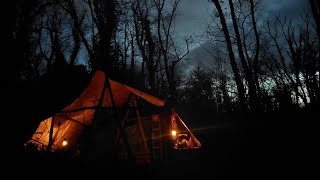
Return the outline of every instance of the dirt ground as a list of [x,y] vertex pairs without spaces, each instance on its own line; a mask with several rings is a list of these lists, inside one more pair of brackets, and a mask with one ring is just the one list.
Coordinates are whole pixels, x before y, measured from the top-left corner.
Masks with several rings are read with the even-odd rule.
[[156,162],[146,165],[138,166],[127,163],[109,164],[102,160],[98,161],[56,160],[52,160],[48,161],[39,159],[35,160],[31,159],[25,160],[18,159],[9,161],[7,168],[13,169],[18,173],[10,174],[25,179],[68,179],[83,178],[87,177],[91,179],[126,179],[130,178],[147,179],[195,179],[199,178],[214,179],[248,178],[261,179],[287,178],[290,177],[304,177],[311,176],[316,170],[314,165],[316,150],[316,134],[317,130],[311,115],[297,115],[293,118],[283,118],[277,115],[264,114],[264,116],[228,116],[228,120],[212,123],[208,122],[191,125],[197,138],[201,141],[202,147],[196,150],[176,151],[170,153],[167,161]]

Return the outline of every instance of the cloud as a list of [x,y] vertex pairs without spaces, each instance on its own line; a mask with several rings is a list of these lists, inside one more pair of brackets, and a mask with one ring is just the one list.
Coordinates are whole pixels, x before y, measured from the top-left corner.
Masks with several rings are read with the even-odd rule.
[[201,33],[203,31],[203,27],[206,23],[210,17],[209,15],[213,10],[214,6],[213,6],[212,2],[208,2],[208,0],[181,0],[178,8],[179,14],[176,19],[175,25],[175,36],[180,39],[183,38],[188,35],[193,35]]
[[289,0],[291,1],[285,0],[263,0],[262,3],[263,10],[267,12],[271,12],[273,14],[280,14],[287,17],[293,18],[297,18],[307,11],[310,11],[309,2],[310,1],[304,0]]
[[[176,26],[176,32],[177,40],[184,37],[186,35],[198,35],[203,33],[203,28],[210,19],[210,13],[212,13],[215,8],[214,4],[210,1],[206,0],[181,0],[180,9],[181,15],[177,17]],[[266,16],[270,13],[277,15],[279,14],[286,17],[295,19],[299,18],[304,13],[310,10],[309,3],[307,0],[262,0],[261,4],[262,16]],[[207,43],[206,45],[196,46],[192,46],[191,50],[188,56],[185,58],[186,66],[185,68],[189,70],[199,64],[209,67],[213,62],[213,57],[207,50],[213,47],[212,43]]]
[[[194,48],[185,58],[182,65],[185,74],[183,75],[188,75],[193,69],[199,65],[202,67],[207,68],[211,68],[214,62],[214,58],[213,54],[215,50],[216,46],[214,43],[206,43],[208,44],[203,44],[199,46]],[[225,46],[221,44],[221,47]]]

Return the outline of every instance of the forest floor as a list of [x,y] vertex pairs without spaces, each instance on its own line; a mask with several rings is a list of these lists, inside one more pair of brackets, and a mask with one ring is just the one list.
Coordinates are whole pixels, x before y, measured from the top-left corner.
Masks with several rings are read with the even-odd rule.
[[305,178],[316,172],[316,166],[313,166],[318,141],[316,137],[317,129],[314,125],[315,119],[312,114],[305,114],[291,113],[290,115],[282,116],[278,114],[245,115],[233,114],[216,115],[216,118],[225,118],[225,120],[215,121],[209,119],[208,121],[199,123],[189,124],[197,138],[201,141],[202,147],[199,149],[174,153],[170,155],[170,160],[152,164],[147,166],[127,166],[123,164],[117,165],[104,165],[105,162],[87,161],[83,162],[73,161],[25,161],[21,160],[8,166],[16,170],[16,175],[24,179],[70,179],[87,177],[91,179],[133,179],[177,179],[181,180],[185,179],[210,178],[222,179],[241,178],[267,179],[295,177],[299,176]]

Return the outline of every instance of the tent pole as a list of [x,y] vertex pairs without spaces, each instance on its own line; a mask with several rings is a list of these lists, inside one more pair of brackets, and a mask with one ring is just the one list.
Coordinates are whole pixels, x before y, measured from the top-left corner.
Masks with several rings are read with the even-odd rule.
[[132,96],[134,104],[134,105],[136,112],[138,120],[139,128],[143,141],[145,152],[148,152],[148,148],[145,135],[144,132],[144,130],[142,124],[140,113],[138,109],[136,100],[136,96],[134,96],[136,95]]
[[191,131],[186,125],[178,114],[173,110],[172,112],[174,113],[174,114],[179,120],[187,130],[190,134],[191,137],[194,142],[195,140],[195,142],[199,148],[201,145],[200,141],[197,139]]
[[[109,78],[108,78],[106,74],[105,84],[106,83],[108,90],[109,88],[109,93],[112,104],[113,109],[116,115],[115,122],[115,128],[119,128],[120,134],[122,136],[127,149],[129,158],[131,159],[133,157],[131,149],[126,136],[125,133],[124,129],[121,125],[119,114],[117,111],[115,101],[113,96],[111,87]],[[115,132],[114,142],[113,142],[115,146],[117,146],[118,146],[116,137],[117,138],[116,134]],[[116,159],[117,156],[117,152],[118,148],[116,147],[115,148],[114,153]]]
[[[126,120],[127,122],[129,112],[129,108],[126,112],[125,116],[121,122],[120,124],[123,129],[125,125]],[[116,142],[118,143],[120,140],[120,136],[121,138],[120,133],[117,133],[116,136]]]
[[54,125],[55,115],[53,115],[52,118],[50,128],[49,135],[48,148],[47,149],[49,153],[51,151],[51,147],[53,142],[52,143],[53,129]]

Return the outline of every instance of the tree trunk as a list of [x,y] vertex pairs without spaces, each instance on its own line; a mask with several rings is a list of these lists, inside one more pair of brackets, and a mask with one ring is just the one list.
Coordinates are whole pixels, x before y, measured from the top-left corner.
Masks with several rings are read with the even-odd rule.
[[257,99],[259,100],[261,97],[261,91],[260,86],[258,73],[259,69],[258,65],[260,49],[260,37],[257,29],[257,25],[255,16],[254,5],[253,0],[250,0],[251,17],[252,19],[253,26],[256,42],[255,55],[253,64],[253,68],[254,78],[258,95]]
[[256,89],[252,71],[253,70],[249,68],[246,60],[244,54],[242,45],[242,41],[240,35],[236,18],[235,14],[234,7],[232,0],[229,0],[229,3],[232,20],[236,37],[238,50],[239,55],[242,65],[248,85],[249,96],[250,108],[251,110],[256,111],[258,108],[258,104],[257,100]]
[[[319,57],[320,55],[320,19],[319,21],[320,17],[320,4],[319,0],[309,0],[310,4],[314,19],[316,24],[316,28],[318,37],[318,44],[319,46],[318,51],[318,55]],[[320,72],[320,58],[318,57],[318,72]],[[320,85],[320,77],[318,80],[318,84]]]
[[245,91],[237,65],[232,47],[232,45],[228,29],[224,15],[220,4],[218,0],[212,0],[219,14],[220,20],[223,30],[227,46],[228,53],[234,77],[237,87],[239,99],[241,106],[241,110],[244,111],[246,110],[245,95]]
[[146,39],[148,43],[148,57],[146,60],[146,65],[148,72],[148,84],[150,88],[151,93],[154,94],[155,92],[155,84],[156,78],[155,80],[156,69],[154,59],[155,47],[155,43],[153,42],[152,35],[151,31],[150,22],[148,19],[144,19],[145,21],[145,27]]
[[131,35],[131,57],[130,72],[130,77],[133,78],[135,77],[134,72],[135,72],[134,70],[135,66],[135,62],[134,55],[135,57],[134,42],[134,37],[135,36]]

